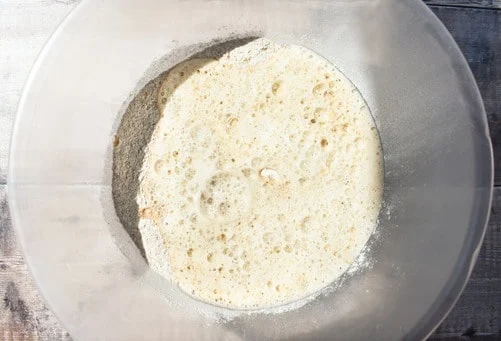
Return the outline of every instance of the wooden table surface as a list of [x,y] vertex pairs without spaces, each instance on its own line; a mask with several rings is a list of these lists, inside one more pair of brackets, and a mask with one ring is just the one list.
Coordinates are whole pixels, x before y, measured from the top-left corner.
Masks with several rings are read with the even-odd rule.
[[[24,83],[35,58],[53,30],[78,1],[74,0],[0,0],[0,298],[0,341],[36,340],[45,341],[71,340],[70,336],[44,304],[27,269],[14,235],[10,220],[5,186],[7,175],[8,146],[18,100]],[[501,340],[501,186],[501,142],[501,0],[424,0],[450,31],[464,54],[476,78],[486,106],[494,150],[496,168],[494,198],[491,217],[484,243],[472,275],[465,290],[453,310],[432,336],[431,340]]]

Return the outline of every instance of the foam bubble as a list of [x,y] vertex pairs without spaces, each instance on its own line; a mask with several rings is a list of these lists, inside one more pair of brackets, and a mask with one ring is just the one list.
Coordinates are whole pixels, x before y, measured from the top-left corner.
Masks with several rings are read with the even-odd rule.
[[247,180],[242,176],[236,173],[228,173],[224,172],[212,176],[206,183],[200,195],[200,211],[207,219],[217,221],[232,221],[240,218],[244,218],[251,205],[252,199],[252,195],[250,191],[250,186]]

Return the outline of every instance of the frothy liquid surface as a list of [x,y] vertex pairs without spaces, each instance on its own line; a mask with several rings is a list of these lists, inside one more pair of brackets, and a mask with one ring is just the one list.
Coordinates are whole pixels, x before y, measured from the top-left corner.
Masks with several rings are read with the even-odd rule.
[[[183,62],[170,71],[160,90],[159,101],[163,114],[149,143],[140,178],[140,188],[137,199],[140,209],[140,227],[148,260],[153,269],[177,283],[186,292],[203,301],[234,308],[258,308],[286,303],[306,296],[328,285],[345,272],[361,251],[375,228],[382,197],[382,154],[378,133],[364,100],[351,82],[327,61],[302,47],[280,45],[261,39],[235,49],[218,60],[199,59]],[[154,244],[152,235],[160,235],[160,247]]]

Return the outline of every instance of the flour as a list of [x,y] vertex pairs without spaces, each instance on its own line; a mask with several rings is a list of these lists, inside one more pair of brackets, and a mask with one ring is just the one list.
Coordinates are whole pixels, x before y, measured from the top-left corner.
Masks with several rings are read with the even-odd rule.
[[379,137],[370,113],[357,89],[333,66],[310,51],[297,46],[284,46],[260,39],[233,50],[219,58],[195,58],[175,66],[168,74],[159,88],[158,104],[161,116],[146,150],[137,197],[140,230],[147,258],[153,270],[178,284],[183,291],[200,300],[220,306],[238,309],[258,309],[281,306],[270,311],[297,308],[346,272],[364,263],[360,254],[375,228],[382,197],[382,156]]

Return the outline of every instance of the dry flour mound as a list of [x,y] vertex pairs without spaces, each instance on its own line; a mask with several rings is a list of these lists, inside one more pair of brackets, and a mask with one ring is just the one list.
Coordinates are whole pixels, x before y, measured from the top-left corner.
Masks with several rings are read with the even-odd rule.
[[218,59],[193,59],[179,64],[170,71],[160,87],[158,101],[162,114],[146,150],[137,198],[139,210],[139,227],[149,263],[154,270],[176,282],[186,292],[203,301],[234,308],[258,308],[283,304],[309,295],[331,283],[349,268],[363,248],[375,228],[382,197],[382,155],[379,137],[370,113],[361,95],[346,77],[324,59],[302,47],[276,44],[262,38],[237,48]]

